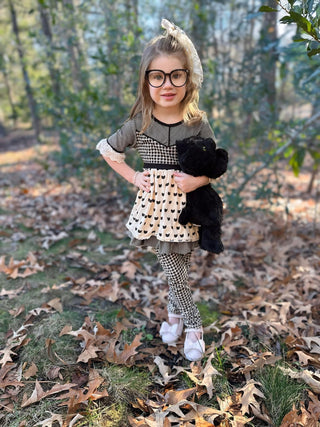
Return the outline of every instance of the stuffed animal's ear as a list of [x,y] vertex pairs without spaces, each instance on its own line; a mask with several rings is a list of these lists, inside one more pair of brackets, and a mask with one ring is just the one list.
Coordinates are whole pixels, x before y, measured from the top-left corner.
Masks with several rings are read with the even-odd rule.
[[211,177],[213,178],[217,178],[219,177],[226,172],[228,163],[228,152],[225,150],[220,148],[216,150],[216,158],[214,164],[214,171]]
[[211,138],[207,138],[205,141],[209,144],[211,145],[214,150],[216,149],[216,145],[215,141]]

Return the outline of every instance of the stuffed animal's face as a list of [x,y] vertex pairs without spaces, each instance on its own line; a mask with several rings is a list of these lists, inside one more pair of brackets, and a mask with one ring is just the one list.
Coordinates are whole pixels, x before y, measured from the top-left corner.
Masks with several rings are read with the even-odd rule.
[[194,176],[199,176],[204,175],[210,177],[212,176],[213,170],[216,160],[216,143],[210,138],[205,139],[200,137],[193,137],[191,138],[186,138],[185,140],[177,141],[176,144],[179,162],[181,168],[184,172]]

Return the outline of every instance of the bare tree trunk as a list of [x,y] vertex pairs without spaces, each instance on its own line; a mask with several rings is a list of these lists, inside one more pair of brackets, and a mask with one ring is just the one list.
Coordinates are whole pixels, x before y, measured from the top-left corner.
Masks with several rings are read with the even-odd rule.
[[198,10],[198,13],[195,13],[191,16],[193,17],[192,24],[191,37],[196,47],[199,56],[202,61],[205,55],[206,45],[206,39],[208,32],[208,22],[206,13],[205,13],[208,0],[197,0],[199,1],[194,1],[195,5],[193,8],[194,10]]
[[20,64],[24,80],[27,97],[30,111],[32,119],[33,128],[35,132],[37,138],[39,138],[41,125],[37,110],[37,104],[35,99],[33,95],[33,91],[31,86],[29,76],[25,64],[25,60],[24,53],[20,38],[19,29],[17,21],[16,12],[12,0],[8,0],[11,18],[12,27],[13,31],[16,41],[18,53],[19,54]]
[[79,44],[79,40],[76,29],[75,24],[76,20],[74,16],[74,7],[73,0],[62,0],[67,20],[66,36],[67,38],[67,50],[69,55],[71,68],[71,72],[74,91],[82,90],[84,86],[86,86],[87,82],[84,82],[83,77],[84,76],[81,70],[83,55],[81,48]]
[[11,110],[11,116],[13,121],[13,125],[15,128],[16,124],[16,121],[18,116],[14,103],[12,95],[11,88],[9,81],[7,69],[6,70],[5,58],[3,58],[1,62],[2,65],[1,70],[4,80],[6,90]]
[[[277,31],[277,12],[273,12],[269,13],[265,13],[260,36],[260,43],[264,51],[261,57],[261,64],[260,75],[262,91],[262,98],[260,114],[260,119],[266,122],[273,123],[278,116],[276,82],[276,62],[278,58],[277,49],[278,32]],[[277,4],[275,0],[268,0],[267,5],[276,9]]]
[[[246,74],[242,69],[242,79],[245,79],[245,85],[248,86],[249,82],[254,82],[256,73],[256,66],[248,66],[252,64],[252,56],[255,49],[255,27],[256,21],[255,19],[251,19],[248,24],[247,28],[248,32],[245,36],[243,40],[243,62],[245,65]],[[242,134],[244,139],[248,138],[250,134],[253,121],[253,108],[246,108],[249,100],[244,97],[243,96],[241,102],[243,111]],[[248,14],[253,11],[257,8],[256,0],[251,0],[250,4],[247,4],[247,9],[246,13]]]
[[[110,29],[113,25],[113,22],[116,18],[116,10],[117,2],[106,2],[102,4],[104,16],[105,25],[107,36],[106,44],[107,46],[107,51],[108,59],[112,58],[113,54],[114,47],[116,40],[113,39],[110,34]],[[107,78],[107,83],[109,87],[109,94],[110,98],[120,99],[121,95],[121,85],[120,80],[117,75],[109,75]]]
[[46,47],[47,55],[47,63],[50,76],[52,84],[53,94],[54,92],[55,97],[59,99],[60,93],[60,75],[59,71],[55,66],[55,58],[53,46],[53,41],[51,27],[47,9],[45,9],[40,1],[38,0],[38,8],[40,16],[42,30],[46,38],[47,42],[47,49]]

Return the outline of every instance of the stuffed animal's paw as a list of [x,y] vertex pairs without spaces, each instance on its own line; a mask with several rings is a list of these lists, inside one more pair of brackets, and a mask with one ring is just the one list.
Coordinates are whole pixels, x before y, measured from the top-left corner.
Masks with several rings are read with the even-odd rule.
[[189,222],[187,209],[185,208],[183,208],[180,214],[179,218],[179,222],[181,225],[185,225]]

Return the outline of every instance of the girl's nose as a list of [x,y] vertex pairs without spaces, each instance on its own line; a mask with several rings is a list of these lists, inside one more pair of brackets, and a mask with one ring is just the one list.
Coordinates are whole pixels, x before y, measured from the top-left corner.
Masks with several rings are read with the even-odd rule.
[[170,81],[170,77],[171,76],[167,75],[165,76],[165,80],[163,84],[163,87],[170,86],[168,87],[172,86],[171,79]]

